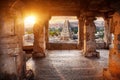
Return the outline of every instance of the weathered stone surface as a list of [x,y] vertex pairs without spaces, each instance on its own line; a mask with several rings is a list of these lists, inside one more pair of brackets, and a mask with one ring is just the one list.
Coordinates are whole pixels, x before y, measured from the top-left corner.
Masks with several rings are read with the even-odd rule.
[[119,65],[120,67],[120,61],[119,63],[120,57],[119,59],[118,55],[114,54],[110,54],[112,59],[109,60],[110,62],[109,68],[110,66],[109,70],[112,71],[111,75],[115,77],[119,77],[120,78],[119,74],[120,76],[120,72],[118,70],[120,69]]
[[88,17],[86,20],[84,27],[84,35],[85,33],[84,38],[84,46],[83,55],[87,57],[91,57],[94,56],[99,57],[99,53],[96,51],[96,47],[95,34],[94,36],[96,29],[94,22],[93,23],[94,17]]
[[[24,58],[22,50],[22,37],[21,33],[23,34],[21,30],[21,28],[24,26],[22,26],[20,21],[22,21],[23,20],[21,16],[17,15],[19,17],[15,17],[16,15],[15,16],[14,11],[11,11],[13,10],[9,8],[9,11],[8,9],[1,11],[0,20],[0,64],[1,62],[0,67],[0,80],[18,80],[16,79],[22,80],[22,77],[24,73],[23,70],[25,66],[24,67],[22,66],[26,64],[24,63],[25,61],[23,60]],[[17,24],[18,22],[20,27],[19,28],[16,26],[16,22]],[[17,22],[14,20],[17,19],[19,18],[19,21]],[[17,34],[15,33],[17,30]],[[16,4],[15,2],[14,7]],[[19,10],[21,8],[20,6]],[[22,12],[18,13],[21,14],[21,13]]]
[[96,48],[99,49],[105,49],[105,43],[96,43]]
[[118,50],[120,50],[120,44],[118,44]]
[[[11,43],[4,43],[4,44],[0,44],[0,58],[1,64],[0,71],[1,75],[6,76],[8,75],[8,80],[10,78],[10,80],[12,80],[12,77],[13,73],[15,76],[20,78],[23,73],[22,71],[24,71],[23,68],[24,70],[23,65],[26,64],[22,62],[25,62],[23,60],[24,56],[21,55],[23,55],[22,50],[19,44],[20,43],[9,44]],[[5,78],[1,77],[0,79],[3,78],[3,80],[5,80]],[[13,80],[17,80],[15,79],[13,79]],[[9,42],[8,40],[7,42]],[[3,45],[3,47],[1,46]],[[9,77],[11,76],[11,78]]]
[[119,42],[120,40],[120,34],[118,34],[117,39]]
[[[38,53],[33,52],[35,53],[32,53],[32,57],[35,58],[41,58],[45,57],[45,55],[44,51],[40,53],[37,52]],[[41,51],[42,51],[42,50],[41,49]]]
[[49,43],[47,46],[49,51],[50,50],[74,50],[78,49],[77,44],[73,44],[63,43]]
[[85,20],[81,17],[77,19],[79,20],[78,32],[79,34],[77,35],[79,36],[78,39],[78,49],[81,49],[79,50],[83,49],[84,43],[84,22]]
[[6,49],[7,48],[8,49],[12,48],[16,48],[17,44],[0,44],[0,49]]
[[49,37],[49,30],[48,32],[49,24],[50,17],[47,22],[46,20],[45,29],[45,39],[46,49],[48,49]]
[[103,67],[107,67],[108,61],[108,50],[100,50],[101,58],[99,59],[93,58],[89,59],[85,57],[80,54],[82,52],[78,50],[51,50],[46,53],[48,54],[45,58],[41,59],[32,59],[32,58],[28,60],[26,64],[27,64],[27,69],[32,69],[34,73],[35,79],[40,80],[38,79],[47,80],[64,80],[62,79],[67,80],[103,80],[102,71],[103,71]]
[[[120,44],[119,38],[120,30],[119,25],[120,24],[116,23],[116,25],[114,25],[115,29],[114,34],[114,43],[113,41],[114,45],[114,46],[110,51],[109,63],[109,67],[108,67],[107,71],[104,71],[104,76],[108,78],[108,79],[119,80],[120,80],[120,75],[119,77],[120,73],[120,46],[119,42]],[[120,21],[120,17],[119,13],[115,13],[113,16],[113,23],[117,22],[118,22]],[[109,73],[109,77],[108,75]]]
[[0,80],[17,80],[18,79],[16,74],[3,73],[0,73]]
[[16,36],[10,36],[6,37],[0,38],[0,44],[13,44],[18,43],[18,37]]
[[33,52],[33,57],[44,57],[45,55],[45,47],[46,49],[45,44],[45,38],[44,25],[40,25],[36,24],[35,25],[33,29],[34,35],[34,44],[33,48],[34,54]]
[[9,36],[15,35],[14,34],[14,19],[8,18],[10,17],[5,17],[5,18],[1,20],[1,25],[0,23],[1,28],[0,26],[0,33],[1,31],[0,37]]
[[110,31],[111,25],[112,21],[111,23],[111,18],[105,18],[105,22],[104,31],[104,36],[105,48],[107,48],[108,50],[110,43],[111,45],[111,35]]
[[92,52],[96,51],[96,43],[93,41],[87,41],[87,49],[86,47],[87,52]]
[[19,48],[11,48],[9,49],[4,49],[0,50],[1,54],[12,55],[13,54],[17,55],[19,51]]

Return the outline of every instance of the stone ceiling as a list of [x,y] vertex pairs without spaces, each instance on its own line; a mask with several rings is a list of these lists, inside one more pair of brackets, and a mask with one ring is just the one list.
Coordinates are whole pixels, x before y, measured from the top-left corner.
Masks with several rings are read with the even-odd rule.
[[104,13],[116,10],[119,10],[120,9],[119,4],[120,6],[120,0],[3,0],[5,1],[1,0],[0,3],[0,7],[6,6],[9,7],[15,3],[17,1],[22,1],[24,5],[24,6],[27,10],[28,8],[31,9],[38,9],[36,10],[40,9],[48,11],[52,14],[56,15],[59,14],[63,15],[64,13],[68,14],[71,13],[70,16],[71,14],[75,15],[88,11],[96,12],[100,13],[98,12],[102,13],[100,12]]
[[119,1],[120,4],[120,1],[118,0],[33,0],[35,1],[31,0],[20,0],[22,1],[26,4],[32,7],[36,7],[34,6],[38,7],[42,7],[46,8],[50,10],[63,10],[61,11],[68,10],[73,10],[71,11],[76,10],[74,11],[80,10],[84,10],[99,11],[107,11],[112,10],[112,8],[117,6],[120,7],[117,5]]

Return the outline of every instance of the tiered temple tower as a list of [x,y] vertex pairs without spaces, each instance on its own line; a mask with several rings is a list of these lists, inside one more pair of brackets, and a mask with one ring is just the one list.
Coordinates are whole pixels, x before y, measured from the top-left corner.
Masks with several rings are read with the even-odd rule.
[[61,40],[69,40],[72,36],[70,25],[70,24],[69,20],[65,20],[63,29],[61,33]]

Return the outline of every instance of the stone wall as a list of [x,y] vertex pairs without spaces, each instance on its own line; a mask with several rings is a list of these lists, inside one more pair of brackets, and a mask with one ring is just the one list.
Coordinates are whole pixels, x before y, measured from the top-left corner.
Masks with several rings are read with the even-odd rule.
[[78,48],[77,44],[74,44],[70,43],[72,44],[68,43],[70,44],[66,43],[48,43],[47,45],[47,49],[50,50],[74,50],[78,49]]
[[25,69],[24,52],[22,50],[22,44],[23,28],[23,21],[22,23],[23,19],[22,12],[20,10],[21,7],[19,7],[19,10],[13,9],[15,8],[11,9],[6,9],[8,8],[0,10],[1,11],[0,20],[0,64],[1,62],[0,67],[0,80],[15,80],[22,79],[22,78],[24,74],[25,73],[23,69]]

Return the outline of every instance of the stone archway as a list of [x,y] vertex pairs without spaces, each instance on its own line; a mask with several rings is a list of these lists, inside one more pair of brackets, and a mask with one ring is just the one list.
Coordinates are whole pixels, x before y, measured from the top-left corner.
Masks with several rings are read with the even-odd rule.
[[[48,24],[50,25],[47,29],[48,31],[48,29],[50,30],[46,33],[49,34],[48,38],[48,42],[47,42],[48,44],[47,49],[52,50],[73,50],[71,49],[76,50],[79,48],[80,50],[80,45],[81,43],[79,42],[82,42],[77,40],[79,39],[80,40],[82,40],[78,37],[82,36],[80,35],[79,35],[81,31],[80,32],[81,28],[80,30],[78,23],[79,25],[79,21],[77,17],[78,16],[72,15],[67,16],[69,15],[65,13],[62,13],[65,15],[52,16],[52,18]],[[57,29],[59,31],[57,35],[52,36],[50,33],[51,28],[53,30],[55,29],[57,33]],[[75,28],[74,27],[77,28],[78,32],[77,30],[76,37],[74,31],[75,30],[71,30]],[[77,39],[76,40],[74,39],[74,35]],[[52,22],[55,20],[57,20],[56,22]],[[74,22],[75,26],[73,24]],[[58,25],[57,26],[57,27],[54,26]],[[50,23],[51,22],[53,23]]]

